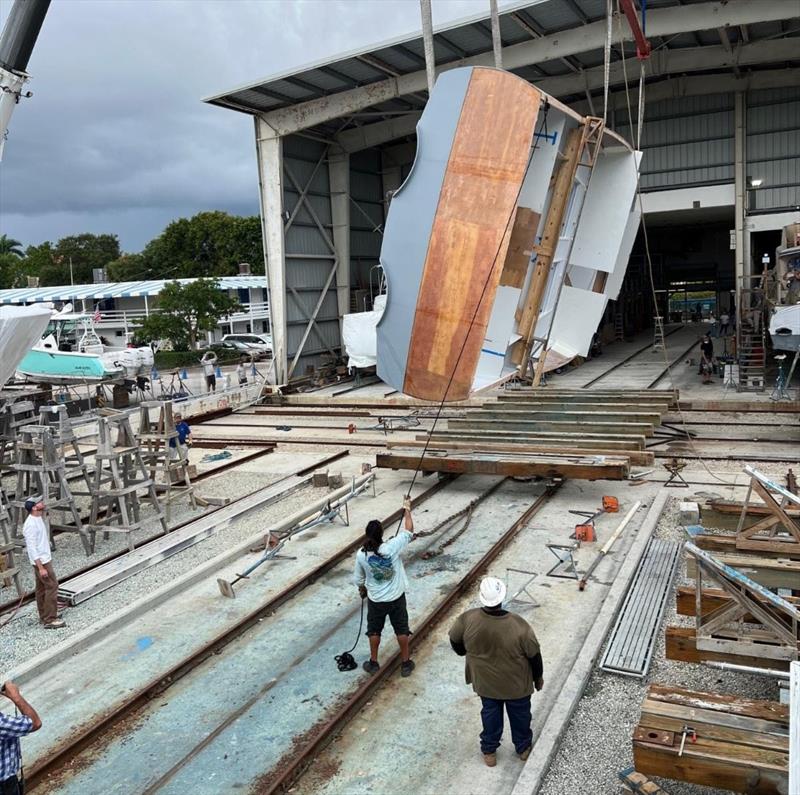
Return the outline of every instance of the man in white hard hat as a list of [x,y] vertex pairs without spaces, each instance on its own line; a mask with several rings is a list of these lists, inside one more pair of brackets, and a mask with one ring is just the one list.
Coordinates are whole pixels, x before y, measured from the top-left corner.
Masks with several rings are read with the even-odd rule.
[[532,627],[520,616],[503,609],[502,604],[506,594],[506,586],[502,581],[492,577],[485,577],[480,584],[480,601],[483,607],[469,610],[460,615],[450,630],[450,643],[456,653],[466,657],[466,681],[480,697],[482,702],[481,716],[483,729],[480,735],[480,746],[486,766],[496,766],[496,752],[503,734],[504,708],[508,715],[513,745],[519,757],[526,761],[531,751],[533,739],[531,728],[531,694],[543,688],[543,664],[539,645]]

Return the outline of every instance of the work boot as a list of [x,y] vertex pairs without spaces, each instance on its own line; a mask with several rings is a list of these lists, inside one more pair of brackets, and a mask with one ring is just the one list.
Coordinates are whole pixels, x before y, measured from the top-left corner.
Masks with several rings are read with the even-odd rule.
[[414,661],[410,659],[401,663],[401,676],[406,677],[410,676],[415,667]]
[[53,621],[43,625],[45,629],[57,629],[66,627],[66,623],[61,619],[57,619]]
[[527,747],[524,751],[520,752],[518,755],[521,760],[526,761],[529,757],[532,749],[532,745]]
[[496,766],[496,752],[490,753],[484,753],[483,758],[485,763],[487,767],[492,767]]
[[363,670],[364,670],[370,674],[376,673],[380,669],[380,664],[376,661],[369,659],[364,661],[362,665]]

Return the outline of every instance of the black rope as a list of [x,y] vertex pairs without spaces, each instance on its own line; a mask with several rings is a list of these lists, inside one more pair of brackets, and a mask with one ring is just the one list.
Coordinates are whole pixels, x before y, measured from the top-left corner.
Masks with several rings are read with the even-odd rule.
[[335,656],[335,661],[339,671],[343,672],[353,670],[357,668],[357,664],[352,654],[356,647],[360,639],[363,625],[364,613],[364,606],[366,599],[362,598],[361,603],[360,620],[358,632],[355,642],[351,648],[347,651]]
[[[534,131],[533,137],[534,141],[528,161],[507,221],[505,225],[505,230],[486,277],[481,294],[475,308],[442,398],[439,404],[432,427],[425,444],[406,494],[406,498],[410,497],[412,489],[419,474],[421,466],[442,411],[462,356],[471,333],[485,294],[492,277],[502,246],[502,242],[514,215],[524,182],[524,176],[529,169],[538,146],[541,133],[547,131],[547,117],[550,107],[549,102],[545,100],[543,121],[538,132]],[[398,535],[404,516],[399,519],[397,528],[394,535]]]

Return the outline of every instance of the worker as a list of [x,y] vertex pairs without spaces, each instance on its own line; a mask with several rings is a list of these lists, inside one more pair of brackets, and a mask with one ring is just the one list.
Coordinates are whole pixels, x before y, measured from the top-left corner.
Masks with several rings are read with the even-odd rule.
[[248,382],[247,367],[246,365],[248,360],[246,356],[242,356],[238,365],[236,369],[236,374],[239,386],[247,385]]
[[58,613],[57,595],[58,591],[58,581],[53,566],[48,529],[45,519],[45,505],[43,501],[29,498],[24,505],[28,515],[23,525],[23,534],[29,561],[34,568],[35,594],[39,618],[45,629],[58,629],[67,626]]
[[0,795],[23,795],[23,785],[21,773],[22,765],[20,738],[40,729],[42,725],[41,719],[34,708],[24,699],[15,683],[7,680],[0,689],[0,694],[10,700],[21,714],[13,717],[0,712]]
[[208,392],[211,393],[216,391],[216,380],[215,367],[217,363],[217,359],[216,354],[212,351],[207,351],[203,356],[200,361],[203,368]]
[[481,717],[483,730],[480,735],[480,746],[486,766],[496,766],[496,754],[503,732],[503,709],[508,714],[513,744],[519,757],[525,761],[531,752],[533,737],[531,726],[531,694],[543,688],[543,663],[539,645],[532,627],[520,616],[502,608],[506,593],[506,586],[502,581],[493,577],[485,577],[480,584],[480,600],[482,607],[466,611],[458,617],[449,632],[451,646],[458,655],[466,657],[465,671],[467,684],[471,684],[482,702]]
[[379,670],[378,654],[382,631],[388,616],[397,639],[401,654],[401,676],[408,677],[416,667],[410,657],[409,644],[410,631],[405,593],[408,583],[400,552],[415,538],[410,498],[404,500],[404,528],[389,540],[383,541],[383,524],[378,520],[371,520],[366,526],[364,544],[356,555],[354,580],[362,600],[367,598],[367,633],[370,649],[370,659],[363,663],[363,669],[372,675]]
[[170,458],[179,457],[184,463],[188,463],[188,448],[192,445],[191,433],[191,429],[180,413],[175,413],[174,418],[177,435],[169,440],[170,454]]
[[719,325],[718,336],[723,337],[727,336],[729,332],[729,315],[724,312],[720,314],[719,321]]
[[699,366],[699,374],[704,375],[708,372],[709,376],[713,369],[714,352],[713,343],[708,334],[705,334],[700,343],[701,356]]

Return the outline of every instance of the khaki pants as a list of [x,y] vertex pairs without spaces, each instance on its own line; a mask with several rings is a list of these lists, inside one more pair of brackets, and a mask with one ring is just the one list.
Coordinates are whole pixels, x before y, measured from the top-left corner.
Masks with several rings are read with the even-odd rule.
[[34,565],[35,585],[35,593],[38,612],[41,622],[45,624],[49,624],[57,619],[57,603],[58,581],[51,561],[43,565],[48,575],[47,580],[40,577],[38,568]]

